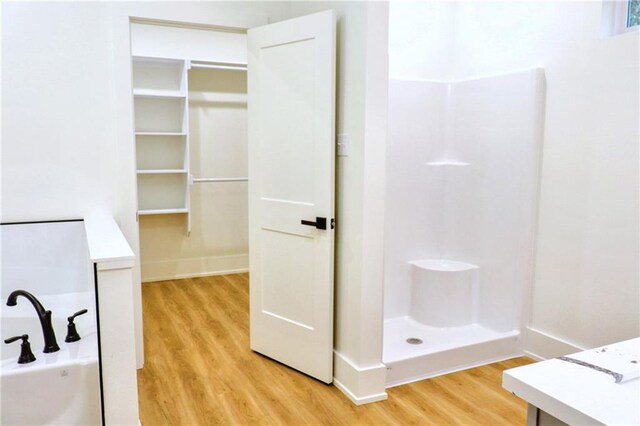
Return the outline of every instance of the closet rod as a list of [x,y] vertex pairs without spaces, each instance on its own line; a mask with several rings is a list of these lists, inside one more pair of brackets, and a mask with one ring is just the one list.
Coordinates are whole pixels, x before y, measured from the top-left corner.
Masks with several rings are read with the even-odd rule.
[[236,178],[194,178],[193,181],[195,183],[199,183],[218,182],[235,182],[248,181],[248,177],[238,177]]

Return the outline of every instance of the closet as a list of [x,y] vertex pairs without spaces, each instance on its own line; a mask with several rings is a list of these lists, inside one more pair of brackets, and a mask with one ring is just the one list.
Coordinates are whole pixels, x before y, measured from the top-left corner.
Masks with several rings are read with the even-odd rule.
[[136,173],[142,281],[152,281],[246,271],[248,267],[247,179],[247,104],[246,37],[245,33],[133,23],[131,27],[132,41],[132,78],[135,126]]
[[[328,383],[333,379],[333,311],[334,209],[336,22],[332,10],[265,25],[256,23],[237,29],[152,21],[131,23],[132,89],[136,158],[137,194],[142,281],[158,281],[247,271],[251,255],[250,307],[250,343],[251,349]],[[247,57],[252,71],[247,71]],[[249,234],[252,242],[249,255]]]

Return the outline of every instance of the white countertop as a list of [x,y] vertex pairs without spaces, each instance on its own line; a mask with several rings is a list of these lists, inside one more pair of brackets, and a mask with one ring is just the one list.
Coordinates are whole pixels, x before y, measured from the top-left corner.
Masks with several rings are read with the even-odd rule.
[[[533,364],[503,371],[503,387],[540,409],[569,424],[640,425],[640,379],[636,378],[616,384],[615,379],[610,375],[588,367],[557,359],[551,359]],[[638,360],[640,338],[629,340],[569,355],[567,357],[583,359],[597,359],[603,348],[611,354],[625,354],[625,358]]]

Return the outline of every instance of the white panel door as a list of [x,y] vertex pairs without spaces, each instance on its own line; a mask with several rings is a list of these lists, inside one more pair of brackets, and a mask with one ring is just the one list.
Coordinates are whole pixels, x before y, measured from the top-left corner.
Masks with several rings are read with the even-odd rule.
[[[249,185],[250,301],[250,332],[252,349],[329,384],[333,376],[333,350],[334,146],[335,64],[335,20],[332,10],[248,30]],[[323,218],[327,221],[324,230],[321,222]]]

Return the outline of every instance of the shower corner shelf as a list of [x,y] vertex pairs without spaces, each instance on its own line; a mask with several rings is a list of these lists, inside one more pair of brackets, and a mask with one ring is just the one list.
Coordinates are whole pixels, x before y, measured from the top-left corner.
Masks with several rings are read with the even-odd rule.
[[419,269],[424,270],[446,272],[457,272],[475,269],[479,269],[477,265],[465,262],[441,259],[426,259],[424,260],[419,260],[411,261],[408,263]]

